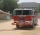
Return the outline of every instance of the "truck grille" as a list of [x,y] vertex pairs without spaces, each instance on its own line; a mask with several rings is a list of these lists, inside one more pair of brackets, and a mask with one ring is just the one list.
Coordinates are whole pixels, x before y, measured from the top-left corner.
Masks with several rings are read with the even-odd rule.
[[25,20],[23,16],[22,18],[19,19],[21,20]]

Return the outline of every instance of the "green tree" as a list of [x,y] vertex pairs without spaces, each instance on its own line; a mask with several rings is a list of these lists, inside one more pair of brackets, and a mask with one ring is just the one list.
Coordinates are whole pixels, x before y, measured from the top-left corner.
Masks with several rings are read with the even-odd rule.
[[11,14],[13,14],[13,10],[19,6],[17,4],[18,0],[3,0],[3,4],[2,2],[1,6],[0,10],[1,9],[6,12],[10,11]]
[[3,8],[3,4],[1,0],[0,2],[0,9],[2,9]]
[[40,5],[34,10],[40,12]]
[[38,10],[40,13],[40,6],[39,4]]

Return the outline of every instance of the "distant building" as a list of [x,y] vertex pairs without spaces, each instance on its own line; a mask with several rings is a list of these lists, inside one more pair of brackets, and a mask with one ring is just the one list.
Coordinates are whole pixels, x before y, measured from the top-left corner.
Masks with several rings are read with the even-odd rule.
[[33,9],[34,9],[38,8],[40,3],[32,2],[26,2],[28,3],[24,2],[26,3],[18,3],[19,6],[21,6],[21,8]]
[[0,12],[0,20],[5,20],[12,19],[10,18],[11,14],[3,11],[1,9]]

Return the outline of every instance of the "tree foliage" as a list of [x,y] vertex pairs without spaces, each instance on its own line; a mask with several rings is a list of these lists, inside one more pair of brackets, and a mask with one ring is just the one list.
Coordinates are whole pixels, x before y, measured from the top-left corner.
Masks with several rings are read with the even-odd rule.
[[38,10],[40,13],[40,4]]
[[1,1],[0,3],[0,9],[4,8],[3,7],[3,3]]
[[10,11],[11,15],[12,14],[14,9],[18,7],[17,2],[19,1],[17,0],[3,0],[3,4],[2,2],[1,6],[0,10],[1,9],[6,12],[6,11]]

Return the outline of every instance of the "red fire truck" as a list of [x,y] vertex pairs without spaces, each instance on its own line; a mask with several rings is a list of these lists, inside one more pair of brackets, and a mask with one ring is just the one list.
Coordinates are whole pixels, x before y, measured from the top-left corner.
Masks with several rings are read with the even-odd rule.
[[13,16],[14,23],[12,23],[13,26],[16,22],[16,26],[17,28],[21,27],[25,27],[26,26],[34,28],[35,26],[36,24],[37,26],[38,18],[38,12],[33,10],[34,9],[14,9],[14,18]]

